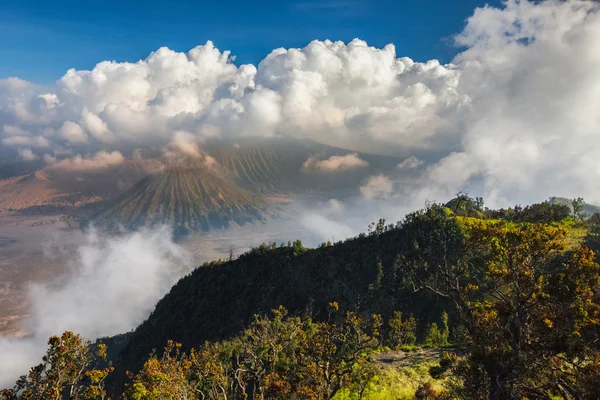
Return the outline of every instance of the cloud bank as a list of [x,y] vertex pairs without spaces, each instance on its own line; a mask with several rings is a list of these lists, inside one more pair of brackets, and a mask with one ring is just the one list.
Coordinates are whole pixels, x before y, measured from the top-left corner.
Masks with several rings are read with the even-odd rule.
[[126,160],[121,153],[117,151],[114,151],[110,153],[103,151],[98,151],[94,156],[84,157],[79,154],[70,158],[65,158],[59,161],[57,161],[53,156],[46,155],[45,160],[50,167],[56,169],[63,169],[75,171],[84,171],[100,169],[121,164]]
[[31,337],[22,339],[0,338],[0,388],[12,386],[18,376],[27,372],[30,367],[38,364],[46,350],[48,337],[69,330],[79,333],[89,340],[130,331],[142,322],[154,308],[155,304],[171,287],[177,280],[191,269],[191,259],[187,252],[170,240],[171,232],[167,227],[151,231],[144,231],[123,236],[113,237],[101,235],[93,231],[87,234],[85,241],[79,248],[76,257],[72,260],[70,274],[65,278],[50,284],[30,286],[29,293],[31,319],[27,329],[33,333]]
[[589,0],[550,0],[542,2],[507,0],[502,6],[477,8],[454,40],[462,51],[446,66],[435,60],[420,62],[398,55],[393,44],[378,49],[357,38],[349,43],[315,40],[302,49],[275,49],[257,65],[234,65],[230,52],[217,49],[210,41],[183,54],[163,47],[138,62],[102,61],[89,71],[71,69],[51,87],[41,87],[14,77],[0,81],[0,120],[3,146],[17,156],[18,148],[29,148],[34,156],[55,155],[56,149],[68,149],[72,154],[116,151],[148,145],[168,146],[181,131],[198,139],[290,135],[361,151],[427,159],[422,178],[413,192],[424,198],[442,198],[462,187],[474,188],[492,204],[538,201],[551,195],[581,195],[592,201],[600,202],[600,188],[589,183],[600,180],[599,150],[600,62],[600,4]]

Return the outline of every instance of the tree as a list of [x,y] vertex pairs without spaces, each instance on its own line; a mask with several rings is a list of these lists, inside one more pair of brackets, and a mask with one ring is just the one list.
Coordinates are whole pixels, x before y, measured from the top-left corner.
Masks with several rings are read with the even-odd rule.
[[363,362],[367,356],[366,352],[377,348],[379,344],[381,323],[381,316],[373,315],[370,320],[363,320],[354,313],[348,312],[344,319],[336,323],[318,323],[316,331],[308,337],[306,352],[301,363],[308,366],[308,371],[313,371],[308,375],[304,375],[302,380],[307,383],[312,381],[312,387],[320,388],[323,398],[330,399],[341,389],[354,372],[354,364]]
[[476,206],[481,210],[483,210],[484,205],[484,201],[482,197],[477,197],[475,198]]
[[540,203],[532,204],[524,207],[516,206],[513,208],[494,210],[486,210],[486,214],[488,218],[499,219],[504,219],[509,221],[518,222],[543,223],[559,222],[572,215],[571,209],[566,204],[552,204],[548,201]]
[[425,339],[425,345],[431,347],[437,348],[447,346],[449,345],[449,333],[448,318],[448,314],[444,312],[442,316],[443,329],[441,331],[438,326],[435,322],[431,324]]
[[403,320],[402,312],[395,311],[393,315],[388,322],[388,342],[391,348],[397,349],[407,345],[414,345],[416,341],[416,322],[415,318],[411,316],[407,320]]
[[192,390],[187,381],[186,376],[187,368],[180,358],[179,349],[182,345],[169,342],[160,360],[155,354],[151,354],[150,359],[145,362],[143,368],[136,376],[130,376],[132,382],[128,390],[128,398],[135,400],[152,400],[169,399],[190,398]]
[[386,231],[385,219],[379,219],[377,223],[371,222],[373,223],[370,223],[367,229],[367,232],[371,235],[380,235]]
[[232,244],[229,248],[228,261],[233,261],[235,257],[234,254],[234,247]]
[[475,198],[471,198],[466,192],[462,190],[456,193],[455,197],[446,203],[445,206],[453,211],[456,215],[467,216],[480,216],[483,210],[483,199],[480,197]]
[[583,198],[579,197],[578,198],[574,198],[571,202],[573,215],[573,218],[577,220],[582,220],[585,218],[584,211],[584,202]]
[[440,347],[442,342],[441,337],[442,336],[440,331],[437,325],[437,323],[433,322],[432,324],[431,322],[429,329],[425,338],[424,344],[428,347]]
[[462,378],[463,396],[470,398],[487,398],[494,399],[532,397],[546,399],[548,391],[572,398],[580,398],[587,389],[580,385],[581,380],[569,383],[572,371],[579,371],[595,359],[595,351],[583,343],[597,343],[599,330],[598,308],[600,292],[598,285],[598,264],[594,263],[589,251],[582,249],[567,262],[561,263],[564,252],[564,230],[550,226],[533,224],[518,225],[480,220],[458,220],[438,212],[434,206],[426,210],[408,216],[404,223],[407,234],[406,241],[416,251],[403,259],[410,272],[406,283],[416,291],[427,290],[451,301],[454,305],[465,334],[464,344],[468,346],[468,356],[455,368],[455,373]]
[[585,239],[585,245],[594,251],[598,255],[600,252],[600,213],[594,213],[588,221],[589,231]]
[[293,252],[294,256],[297,256],[307,251],[308,249],[303,246],[302,241],[298,239],[294,241],[292,246],[293,248]]
[[[241,334],[229,340],[215,343],[207,343],[199,349],[191,349],[189,356],[180,351],[181,345],[170,341],[161,357],[153,353],[139,373],[132,375],[126,394],[128,399],[283,399],[331,399],[342,387],[351,387],[364,394],[377,371],[367,353],[378,346],[381,318],[376,315],[365,321],[352,313],[338,316],[339,321],[314,323],[310,317],[290,317],[284,307],[272,311],[271,316],[256,316],[254,322]],[[336,303],[331,303],[330,309],[336,315],[339,309]]]
[[449,344],[449,338],[450,334],[449,327],[449,317],[447,313],[443,311],[442,318],[443,329],[441,332],[441,346],[448,346]]
[[10,400],[25,399],[46,399],[51,400],[74,399],[106,399],[106,394],[104,383],[106,378],[112,371],[113,367],[97,368],[106,357],[106,346],[102,344],[97,345],[95,349],[89,342],[84,341],[82,337],[66,330],[60,337],[52,336],[48,342],[49,348],[42,359],[42,363],[32,368],[28,375],[21,377],[16,383],[13,389],[7,389],[0,392],[0,399]]

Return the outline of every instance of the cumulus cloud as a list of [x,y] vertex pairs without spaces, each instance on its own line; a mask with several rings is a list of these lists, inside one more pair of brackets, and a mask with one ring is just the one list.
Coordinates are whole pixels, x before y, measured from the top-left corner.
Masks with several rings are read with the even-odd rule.
[[51,144],[44,136],[40,135],[33,135],[28,131],[24,129],[14,126],[10,125],[4,125],[2,129],[2,133],[4,137],[2,140],[2,144],[9,146],[27,146],[39,148],[47,147]]
[[374,176],[369,178],[367,183],[360,187],[360,192],[363,197],[367,199],[372,199],[387,198],[394,190],[393,186],[393,182],[388,178],[382,175]]
[[88,132],[95,138],[99,141],[104,142],[111,142],[115,139],[114,135],[110,132],[106,123],[96,114],[90,111],[86,108],[83,108],[81,115],[81,126],[85,127]]
[[424,164],[425,163],[421,160],[420,160],[414,156],[412,156],[400,162],[397,166],[398,169],[414,169]]
[[[136,63],[102,61],[89,71],[69,70],[53,87],[45,88],[14,78],[0,81],[0,123],[22,130],[3,133],[3,144],[18,147],[90,146],[88,153],[104,149],[118,150],[123,142],[137,148],[146,143],[168,145],[179,131],[191,132],[198,141],[208,137],[264,136],[288,135],[340,146],[350,150],[409,156],[414,155],[430,164],[424,170],[422,195],[440,195],[460,187],[478,186],[490,205],[538,200],[551,195],[581,195],[593,201],[600,201],[600,189],[588,183],[600,179],[598,162],[600,121],[597,112],[600,100],[600,80],[596,72],[600,66],[600,4],[582,0],[550,0],[542,2],[507,0],[502,6],[477,8],[455,39],[462,51],[446,66],[435,60],[420,62],[398,55],[393,44],[378,49],[357,38],[348,43],[316,40],[301,49],[275,49],[257,65],[235,66],[228,51],[219,51],[210,41],[183,54],[163,47]],[[435,194],[430,186],[444,186]],[[402,170],[416,164],[407,161]],[[452,182],[439,181],[449,176]]]
[[179,278],[191,269],[191,258],[185,250],[170,240],[171,231],[164,227],[153,231],[145,231],[118,237],[110,237],[91,232],[85,238],[70,266],[71,270],[68,276],[52,284],[31,286],[28,295],[31,306],[31,320],[27,327],[32,335],[27,338],[0,338],[0,387],[9,387],[22,374],[26,373],[31,366],[39,363],[45,351],[48,337],[69,330],[82,334],[86,339],[93,340],[97,338],[126,332],[134,328],[148,316],[157,302]]
[[12,136],[2,140],[2,144],[9,146],[21,146],[23,145],[35,147],[48,147],[49,143],[47,139],[41,136]]
[[589,183],[600,177],[600,164],[596,155],[600,150],[600,117],[592,110],[600,108],[600,80],[596,72],[600,66],[600,3],[570,0],[535,3],[508,1],[503,9],[488,7],[477,10],[456,40],[468,49],[454,59],[464,70],[461,90],[468,92],[473,100],[461,142],[461,150],[451,153],[430,170],[428,185],[443,185],[445,181],[454,182],[454,188],[481,180],[483,194],[491,205],[540,200],[556,194],[570,197],[580,194],[592,201],[600,202],[600,190]]
[[366,131],[384,142],[403,142],[404,147],[425,145],[423,136],[414,133],[440,119],[435,115],[436,104],[451,108],[460,103],[458,96],[445,86],[455,86],[458,72],[435,63],[421,65],[407,58],[397,58],[393,44],[379,50],[357,39],[349,43],[326,41],[313,41],[302,49],[276,49],[256,66],[250,65],[234,66],[228,51],[221,52],[210,42],[182,54],[163,47],[137,63],[100,62],[92,71],[69,70],[58,82],[54,94],[28,83],[12,83],[11,87],[22,87],[21,101],[7,101],[2,111],[19,124],[30,127],[35,132],[49,125],[57,131],[54,141],[75,145],[84,143],[92,137],[100,142],[137,141],[152,138],[168,143],[177,130],[197,132],[201,135],[278,135],[283,133],[330,142],[340,139],[351,147],[363,147],[371,141],[362,139]]
[[70,143],[77,144],[83,143],[87,142],[87,136],[85,132],[80,125],[71,121],[65,121],[61,127],[58,131],[60,137],[64,139]]
[[51,168],[78,171],[101,169],[111,166],[118,165],[124,162],[125,160],[124,156],[118,151],[109,152],[101,151],[90,157],[84,157],[79,154],[73,157],[64,159],[57,161],[55,157],[49,155],[45,155],[44,159]]
[[329,172],[343,170],[349,170],[368,166],[368,162],[360,159],[356,153],[351,153],[343,156],[332,156],[324,160],[319,160],[315,157],[311,157],[303,164],[303,168],[309,170],[316,170]]
[[17,151],[21,159],[25,161],[32,161],[38,159],[38,156],[32,152],[32,150],[28,148],[21,148]]

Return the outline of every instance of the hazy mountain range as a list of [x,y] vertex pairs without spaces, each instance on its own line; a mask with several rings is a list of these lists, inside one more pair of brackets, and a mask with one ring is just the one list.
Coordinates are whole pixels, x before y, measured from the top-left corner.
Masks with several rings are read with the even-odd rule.
[[332,194],[342,197],[358,194],[360,187],[368,177],[379,174],[394,176],[402,172],[397,166],[404,160],[398,158],[356,153],[306,140],[278,139],[248,139],[236,142],[216,141],[205,144],[202,153],[180,151],[170,152],[137,151],[128,159],[116,157],[109,153],[92,161],[72,159],[54,160],[41,168],[0,180],[0,211],[13,211],[22,214],[69,214],[86,226],[90,224],[109,230],[135,230],[143,226],[166,224],[173,226],[176,234],[225,228],[231,223],[242,225],[249,222],[263,221],[277,215],[277,204],[295,195],[310,195],[324,198]]

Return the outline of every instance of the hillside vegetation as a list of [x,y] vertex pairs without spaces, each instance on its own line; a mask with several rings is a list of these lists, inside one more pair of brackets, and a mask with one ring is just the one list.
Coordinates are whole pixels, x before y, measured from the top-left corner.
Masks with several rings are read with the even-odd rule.
[[567,206],[574,213],[581,213],[583,217],[588,218],[597,213],[600,213],[600,206],[586,203],[581,198],[577,199],[569,199],[561,197],[552,197],[548,200],[550,204],[563,205]]
[[[372,225],[367,233],[340,243],[325,243],[317,249],[305,249],[300,242],[263,245],[235,259],[204,264],[176,284],[149,316],[108,359],[104,344],[92,346],[71,333],[50,339],[49,356],[12,390],[4,391],[4,398],[103,398],[158,399],[364,399],[397,398],[440,399],[598,399],[600,394],[600,267],[593,251],[600,250],[600,214],[587,219],[574,217],[568,207],[547,203],[501,210],[484,209],[482,200],[461,195],[444,206],[435,204],[411,214],[398,224],[386,225],[384,220]],[[437,350],[432,356],[415,346]],[[32,393],[43,393],[42,397],[23,397]],[[102,340],[110,348],[116,341]]]

